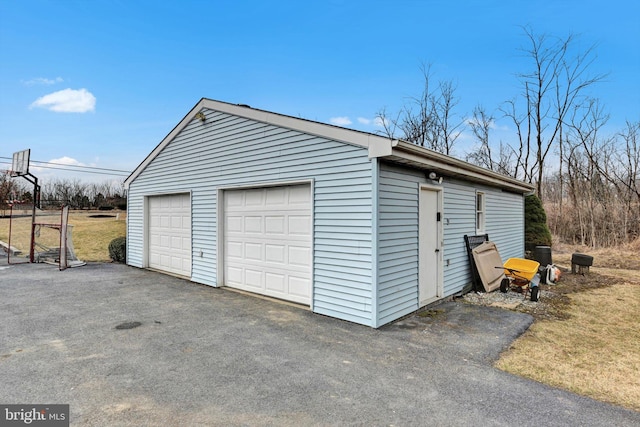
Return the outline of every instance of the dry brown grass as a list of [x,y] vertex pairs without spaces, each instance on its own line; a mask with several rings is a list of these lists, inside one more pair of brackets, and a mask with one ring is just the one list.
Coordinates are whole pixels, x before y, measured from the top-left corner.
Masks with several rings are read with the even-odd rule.
[[[108,245],[114,238],[126,235],[126,213],[113,211],[71,211],[69,215],[69,224],[73,225],[73,243],[76,254],[79,259],[92,262],[105,261],[110,261],[108,250]],[[14,218],[12,225],[11,238],[11,245],[23,251],[24,255],[29,253],[29,243],[31,216],[26,216],[21,218]],[[59,247],[59,234],[45,228],[40,228],[41,239],[44,244],[51,247]],[[9,231],[9,219],[0,217],[0,240],[8,243]],[[36,222],[60,223],[59,212],[55,215],[39,216]],[[112,215],[115,217],[99,218],[92,218],[91,215]]]
[[588,276],[565,274],[558,285],[546,288],[551,292],[544,315],[537,315],[537,320],[527,332],[513,344],[497,363],[497,367],[506,371],[597,399],[640,411],[640,291],[640,257],[634,248],[622,248],[592,251],[584,248],[568,247],[554,247],[554,263],[570,268],[571,253],[576,252],[586,253],[594,256],[594,264]]

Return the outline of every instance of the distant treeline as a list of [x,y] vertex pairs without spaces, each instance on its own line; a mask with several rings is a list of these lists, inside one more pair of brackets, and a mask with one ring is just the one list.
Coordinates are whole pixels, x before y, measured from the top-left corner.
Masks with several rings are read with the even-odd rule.
[[[117,209],[126,210],[126,200],[124,188],[121,182],[111,181],[100,183],[84,183],[77,179],[54,179],[43,183],[40,187],[40,194],[35,196],[42,209],[56,208],[66,205],[73,209]],[[0,210],[6,211],[11,204],[18,205],[32,205],[34,199],[33,186],[24,180],[12,179],[7,172],[0,172]]]

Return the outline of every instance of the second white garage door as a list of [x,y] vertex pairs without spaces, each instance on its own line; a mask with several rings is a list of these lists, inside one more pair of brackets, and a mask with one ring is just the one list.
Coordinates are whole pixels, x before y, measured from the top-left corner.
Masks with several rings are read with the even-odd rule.
[[228,190],[223,193],[224,203],[224,270],[225,282],[227,286],[308,305],[311,303],[312,282],[311,277],[311,248],[312,240],[311,189],[309,184],[238,190]]

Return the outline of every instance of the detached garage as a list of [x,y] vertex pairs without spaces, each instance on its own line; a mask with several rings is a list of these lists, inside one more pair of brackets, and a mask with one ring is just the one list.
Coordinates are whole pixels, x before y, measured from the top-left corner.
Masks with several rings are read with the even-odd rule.
[[155,269],[210,286],[225,286],[303,304],[314,312],[378,328],[425,305],[469,289],[472,281],[463,236],[488,232],[504,258],[524,255],[524,195],[532,190],[530,185],[403,141],[209,99],[202,99],[124,182],[128,192],[127,263],[132,266]]

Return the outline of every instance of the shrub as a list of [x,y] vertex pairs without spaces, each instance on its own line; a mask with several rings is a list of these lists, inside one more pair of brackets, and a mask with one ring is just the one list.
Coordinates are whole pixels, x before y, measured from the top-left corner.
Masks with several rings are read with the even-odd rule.
[[525,249],[532,252],[536,246],[551,246],[552,240],[551,234],[547,224],[547,218],[546,213],[539,198],[534,194],[525,197]]
[[122,263],[126,262],[126,237],[119,237],[112,240],[109,244],[108,248],[110,257],[113,261]]

